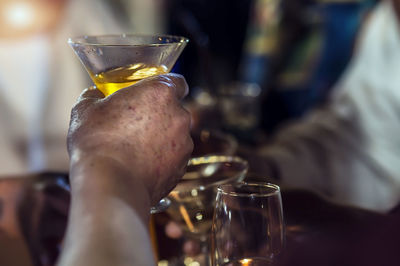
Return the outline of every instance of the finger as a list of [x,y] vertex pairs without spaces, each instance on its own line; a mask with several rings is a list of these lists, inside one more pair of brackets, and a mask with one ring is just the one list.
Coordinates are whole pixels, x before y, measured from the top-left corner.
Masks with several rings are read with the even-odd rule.
[[186,97],[189,91],[189,88],[187,83],[185,79],[182,75],[174,73],[171,73],[167,74],[158,76],[161,77],[166,77],[170,79],[172,83],[172,85],[175,89],[175,93],[178,99],[180,100]]
[[84,100],[95,100],[104,98],[104,94],[99,90],[96,87],[92,86],[90,87],[85,89],[80,95],[78,99],[78,102],[80,102]]
[[73,111],[86,109],[86,108],[98,100],[104,98],[104,96],[101,91],[99,91],[96,87],[92,86],[93,87],[86,88],[80,95],[76,103],[73,107]]
[[169,74],[160,75],[151,77],[143,80],[139,82],[132,86],[140,86],[144,84],[145,83],[158,83],[166,85],[168,88],[172,88],[174,90],[172,90],[178,100],[181,100],[188,94],[189,90],[188,84],[186,82],[185,78],[181,75],[173,73],[169,73]]

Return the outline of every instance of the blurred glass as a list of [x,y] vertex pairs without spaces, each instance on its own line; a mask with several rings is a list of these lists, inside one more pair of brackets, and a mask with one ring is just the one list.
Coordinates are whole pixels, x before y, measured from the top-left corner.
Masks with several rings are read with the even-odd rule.
[[223,127],[234,132],[248,133],[254,131],[259,126],[260,120],[260,113],[261,91],[260,86],[254,83],[234,82],[220,89],[220,98],[219,100],[223,123]]
[[250,265],[254,266],[261,265],[275,265],[277,258],[282,251],[284,243],[284,226],[280,188],[276,185],[265,183],[242,183],[240,184],[228,184],[219,186],[217,196],[212,228],[212,265],[225,265],[229,266]]
[[196,131],[191,134],[193,141],[194,145],[194,149],[191,157],[196,157],[210,155],[235,155],[238,145],[236,139],[231,135],[217,130],[201,129],[203,130]]
[[183,231],[185,236],[202,242],[202,253],[198,259],[207,265],[209,260],[208,243],[211,231],[211,227],[217,189],[217,186],[222,184],[239,182],[243,180],[248,169],[248,162],[238,157],[213,155],[215,156],[209,156],[193,158],[189,161],[187,172],[173,191],[167,196],[171,200],[171,204],[167,211],[170,216],[178,225]]

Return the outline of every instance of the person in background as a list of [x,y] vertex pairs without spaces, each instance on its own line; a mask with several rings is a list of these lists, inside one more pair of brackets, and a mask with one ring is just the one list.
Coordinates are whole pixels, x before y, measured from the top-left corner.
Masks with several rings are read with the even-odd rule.
[[254,171],[277,179],[283,184],[295,187],[311,189],[337,202],[382,212],[388,212],[400,202],[400,157],[398,152],[400,143],[400,123],[399,119],[400,111],[400,66],[400,29],[399,25],[400,11],[400,0],[381,1],[368,18],[359,34],[352,60],[345,72],[330,93],[326,103],[320,107],[314,108],[302,118],[279,129],[269,143],[247,153]]
[[68,138],[68,149],[71,160],[70,171],[71,195],[72,199],[65,243],[58,264],[59,266],[144,265],[155,265],[148,230],[150,207],[154,205],[174,187],[184,173],[193,145],[190,135],[190,114],[181,106],[181,100],[188,92],[188,87],[183,77],[175,74],[168,74],[143,80],[128,88],[119,91],[104,99],[102,93],[96,89],[89,89],[83,92],[78,102],[73,108]]
[[[400,89],[400,0],[381,1],[366,19],[359,31],[351,60],[338,81],[330,91],[325,102],[317,107],[310,108],[303,117],[281,125],[267,141],[257,146],[243,146],[238,153],[250,162],[250,172],[259,177],[266,177],[266,181],[277,182],[285,187],[302,188],[314,191],[334,202],[384,213],[389,212],[400,204],[400,157],[399,153],[400,141]],[[167,235],[173,238],[182,237],[181,229],[171,221],[165,229]],[[196,254],[198,246],[192,242],[185,242],[184,251],[189,254]]]
[[[223,55],[228,58],[234,57],[237,61],[219,60],[228,63],[229,67],[221,67],[209,63],[209,71],[218,77],[224,76],[224,80],[212,88],[210,82],[203,87],[211,87],[210,93],[218,94],[219,87],[235,81],[258,86],[262,91],[259,97],[249,104],[247,109],[239,109],[240,97],[236,97],[229,103],[226,98],[217,95],[215,101],[208,100],[210,106],[229,118],[218,121],[219,128],[234,134],[243,142],[250,143],[248,151],[241,153],[251,161],[250,170],[262,176],[276,177],[282,184],[314,190],[337,202],[383,212],[387,212],[399,203],[400,169],[400,157],[397,153],[399,122],[397,118],[398,86],[398,22],[398,1],[376,1],[372,0],[346,1],[326,1],[256,0],[252,1],[233,1],[231,6],[248,13],[246,34],[242,28],[247,22],[240,20],[242,27],[238,27],[230,12],[218,22],[219,15],[227,4],[209,5],[203,3],[198,6],[181,3],[197,20],[199,28],[208,36],[211,56],[215,59]],[[258,104],[263,111],[259,123],[251,124],[267,136],[260,139],[251,129],[243,133],[237,124],[229,125],[231,121],[238,123],[242,121],[250,123],[246,116],[240,117],[240,110],[253,110]],[[202,86],[193,82],[194,78],[185,73],[191,87]],[[237,34],[225,34],[229,23]],[[246,9],[240,5],[249,2],[254,5]],[[208,11],[216,16],[213,20],[205,15]],[[242,94],[246,105],[247,90]],[[190,71],[198,75],[201,71]],[[228,68],[230,75],[224,75]],[[241,42],[243,35],[248,36]],[[195,125],[204,123],[195,121]]]

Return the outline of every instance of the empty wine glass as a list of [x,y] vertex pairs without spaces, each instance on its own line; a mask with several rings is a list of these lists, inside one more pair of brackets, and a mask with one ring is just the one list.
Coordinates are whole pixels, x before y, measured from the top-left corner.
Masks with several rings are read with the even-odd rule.
[[218,266],[222,265],[231,266],[244,266],[275,265],[279,256],[283,250],[284,240],[284,226],[280,188],[276,185],[265,183],[241,183],[237,184],[228,184],[219,186],[218,189],[212,228],[212,244],[211,251],[212,265]]

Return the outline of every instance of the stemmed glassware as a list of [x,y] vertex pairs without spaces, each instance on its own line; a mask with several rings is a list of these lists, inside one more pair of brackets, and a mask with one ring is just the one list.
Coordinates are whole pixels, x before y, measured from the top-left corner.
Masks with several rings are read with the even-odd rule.
[[[169,73],[179,56],[188,42],[187,38],[178,36],[162,35],[134,35],[122,34],[120,35],[84,36],[69,39],[68,42],[73,49],[90,76],[97,88],[106,96],[107,96],[120,89],[130,86],[144,78],[160,74]],[[154,213],[165,209],[169,204],[168,199],[162,199],[158,205],[152,208],[151,212]]]
[[75,52],[86,69],[97,88],[107,96],[118,90],[129,86],[142,79],[155,75],[168,73],[172,68],[181,53],[188,42],[188,39],[180,36],[160,35],[133,35],[124,34],[120,35],[85,36],[68,39],[68,42]]
[[239,182],[243,180],[248,170],[248,163],[239,157],[219,155],[211,155],[202,157],[192,158],[189,162],[186,173],[173,191],[167,196],[171,201],[171,205],[167,210],[173,220],[180,226],[186,237],[200,241],[202,254],[195,258],[201,265],[209,265],[209,241],[211,232],[211,228],[217,190],[217,186],[221,184]]
[[212,246],[211,250],[212,266],[218,266],[222,265],[231,266],[257,266],[276,265],[283,249],[284,243],[284,226],[280,188],[276,185],[265,183],[240,183],[238,184],[228,184],[219,186],[217,196],[212,228]]

